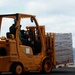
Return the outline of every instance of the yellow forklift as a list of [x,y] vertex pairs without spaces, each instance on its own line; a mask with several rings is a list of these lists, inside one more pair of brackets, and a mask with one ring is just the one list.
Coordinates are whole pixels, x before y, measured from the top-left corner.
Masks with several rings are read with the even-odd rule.
[[[15,14],[8,14],[0,15],[0,32],[2,31],[1,26],[2,28],[2,22],[3,18],[4,18],[8,19],[6,18],[12,19],[11,18],[14,20],[15,28],[16,26],[15,30],[15,34],[14,34],[9,31],[10,32],[6,32],[6,37],[0,37],[0,72],[12,72],[12,74],[20,75],[24,72],[35,71],[39,71],[45,73],[50,73],[52,69],[56,64],[55,50],[54,37],[54,33],[49,33],[45,34],[45,26],[39,26],[35,16],[34,15],[24,14],[17,13]],[[20,24],[22,18],[23,19],[27,19],[25,18],[29,18],[31,23],[33,23],[36,25],[34,26],[28,26],[28,25],[25,27],[24,28],[25,33],[28,33],[29,37],[28,38],[30,39],[26,40],[31,42],[27,44],[24,42],[26,41],[22,41],[20,38],[21,24],[21,22]],[[7,25],[4,26],[7,27]],[[6,21],[9,22],[8,20]],[[30,44],[32,45],[27,45]],[[26,23],[25,21],[24,23]]]

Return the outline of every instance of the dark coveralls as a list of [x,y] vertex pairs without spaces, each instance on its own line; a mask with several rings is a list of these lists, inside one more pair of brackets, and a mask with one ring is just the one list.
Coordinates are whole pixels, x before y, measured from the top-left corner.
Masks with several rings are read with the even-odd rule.
[[16,33],[16,28],[17,28],[15,24],[13,24],[9,29],[10,33],[14,35],[15,37]]

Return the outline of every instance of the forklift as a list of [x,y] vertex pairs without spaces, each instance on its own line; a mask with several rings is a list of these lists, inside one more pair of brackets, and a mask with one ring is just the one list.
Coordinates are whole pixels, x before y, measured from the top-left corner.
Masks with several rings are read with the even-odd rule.
[[[44,73],[50,73],[55,66],[56,64],[55,46],[54,41],[55,37],[54,33],[47,33],[46,35],[45,30],[45,26],[39,26],[38,21],[37,23],[36,17],[35,15],[25,14],[17,13],[15,14],[8,14],[0,15],[0,32],[2,31],[1,26],[2,28],[2,22],[3,18],[4,18],[8,19],[7,18],[12,19],[14,20],[15,28],[16,26],[15,30],[15,34],[14,34],[9,31],[10,32],[6,32],[6,36],[4,37],[1,36],[0,39],[0,72],[12,72],[12,74],[20,75],[24,73],[24,72],[37,71]],[[28,26],[28,25],[24,27],[25,32],[28,33],[29,37],[28,37],[29,39],[27,40],[31,42],[27,44],[22,43],[25,42],[20,39],[21,23],[21,19],[26,19],[27,17],[32,24],[34,23],[36,25]],[[6,27],[7,27],[7,25],[3,26]],[[23,22],[26,23],[26,21]],[[8,20],[6,21],[9,22]],[[30,44],[32,45],[27,45]]]

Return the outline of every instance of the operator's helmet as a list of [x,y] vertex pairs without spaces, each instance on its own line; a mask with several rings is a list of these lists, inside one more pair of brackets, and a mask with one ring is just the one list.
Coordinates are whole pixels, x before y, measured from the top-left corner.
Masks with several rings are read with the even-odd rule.
[[15,17],[14,22],[17,22],[17,19]]

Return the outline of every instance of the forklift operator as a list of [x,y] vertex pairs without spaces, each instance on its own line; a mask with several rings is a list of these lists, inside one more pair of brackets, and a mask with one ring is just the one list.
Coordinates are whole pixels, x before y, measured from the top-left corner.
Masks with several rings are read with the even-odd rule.
[[16,36],[16,31],[17,27],[16,24],[17,20],[15,18],[14,20],[14,24],[11,25],[9,29],[11,35],[12,34],[13,34],[15,38]]

